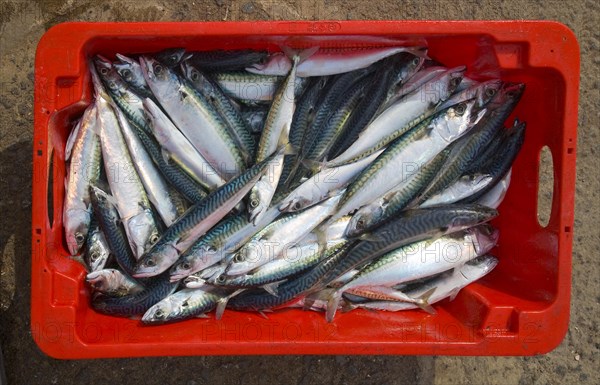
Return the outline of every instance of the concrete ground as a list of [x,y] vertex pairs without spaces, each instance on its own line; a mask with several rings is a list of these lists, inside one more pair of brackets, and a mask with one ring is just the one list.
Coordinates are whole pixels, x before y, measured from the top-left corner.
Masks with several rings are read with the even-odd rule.
[[[141,383],[156,384],[171,383],[188,384],[213,383],[236,384],[325,382],[330,383],[475,384],[483,383],[528,384],[597,383],[600,374],[599,341],[600,265],[597,260],[600,237],[598,150],[600,144],[599,97],[600,37],[598,31],[600,16],[598,3],[594,1],[535,0],[527,4],[514,0],[492,1],[482,0],[400,1],[382,0],[359,2],[338,0],[324,1],[244,1],[234,4],[229,0],[150,0],[145,2],[129,0],[55,0],[49,1],[1,0],[0,5],[0,199],[0,336],[9,384]],[[70,20],[97,21],[225,20],[284,19],[549,19],[561,21],[575,31],[581,47],[581,83],[578,148],[577,198],[574,234],[572,310],[569,332],[560,346],[549,354],[537,357],[364,357],[330,356],[242,357],[203,357],[62,361],[51,359],[39,351],[29,335],[31,177],[33,86],[33,63],[36,46],[41,36],[51,25]]]

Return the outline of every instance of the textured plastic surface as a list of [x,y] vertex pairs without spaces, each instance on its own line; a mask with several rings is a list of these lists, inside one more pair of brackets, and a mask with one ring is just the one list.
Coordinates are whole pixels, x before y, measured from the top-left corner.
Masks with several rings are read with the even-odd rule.
[[[515,21],[487,22],[416,21],[282,22],[194,23],[69,23],[55,26],[44,35],[38,45],[35,69],[35,115],[33,170],[31,325],[33,338],[44,352],[56,358],[81,358],[174,355],[317,354],[535,355],[550,351],[562,341],[568,326],[570,301],[572,229],[574,211],[576,139],[579,78],[579,47],[572,32],[559,23]],[[495,251],[501,263],[489,276],[463,290],[454,301],[438,303],[434,317],[418,310],[400,313],[356,311],[340,315],[329,325],[322,314],[299,310],[288,310],[264,317],[251,313],[226,311],[222,320],[196,319],[165,326],[143,327],[139,321],[101,315],[89,308],[90,293],[83,282],[84,268],[67,257],[61,217],[65,175],[64,144],[72,124],[92,98],[86,58],[98,53],[111,57],[117,52],[125,54],[155,51],[172,46],[192,49],[277,48],[279,43],[294,47],[393,44],[390,39],[410,39],[422,36],[428,41],[430,56],[449,66],[466,64],[470,72],[494,70],[496,62],[503,80],[526,82],[527,89],[513,116],[528,122],[526,141],[514,167],[511,187],[494,223],[501,231],[500,243]],[[549,146],[554,162],[554,192],[549,225],[541,228],[536,217],[539,157],[542,146]]]

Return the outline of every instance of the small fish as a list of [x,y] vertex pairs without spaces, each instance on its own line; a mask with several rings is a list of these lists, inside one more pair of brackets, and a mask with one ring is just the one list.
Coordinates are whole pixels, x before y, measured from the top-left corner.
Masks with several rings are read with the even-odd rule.
[[97,107],[94,103],[85,110],[77,134],[74,139],[70,163],[68,167],[68,175],[65,181],[65,199],[63,209],[63,220],[68,251],[72,255],[76,255],[83,246],[87,237],[91,220],[91,212],[89,186],[97,182],[100,177],[101,162],[102,162],[100,142],[98,135]]

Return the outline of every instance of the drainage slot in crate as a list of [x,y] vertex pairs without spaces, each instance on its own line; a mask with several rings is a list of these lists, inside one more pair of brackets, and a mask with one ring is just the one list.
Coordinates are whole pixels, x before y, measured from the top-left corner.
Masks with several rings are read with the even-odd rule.
[[52,229],[54,222],[54,212],[53,191],[54,169],[54,150],[52,150],[49,158],[50,160],[48,171],[47,197],[47,203],[48,211],[47,209],[48,221]]
[[553,197],[554,183],[554,172],[552,155],[550,150],[546,145],[541,150],[540,155],[538,181],[537,208],[537,216],[538,222],[542,227],[546,227],[548,225],[551,215]]

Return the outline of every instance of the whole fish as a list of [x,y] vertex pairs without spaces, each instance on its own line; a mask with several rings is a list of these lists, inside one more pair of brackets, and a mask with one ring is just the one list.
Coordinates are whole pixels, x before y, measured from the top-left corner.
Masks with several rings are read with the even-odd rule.
[[106,238],[109,248],[114,256],[116,261],[120,267],[126,274],[131,275],[135,267],[136,259],[130,246],[125,231],[124,227],[119,215],[114,198],[96,186],[92,185],[89,189],[94,213]]
[[500,91],[496,93],[487,106],[488,112],[471,134],[466,136],[456,143],[455,143],[442,172],[439,173],[431,184],[422,195],[418,202],[423,202],[429,198],[447,187],[461,176],[468,167],[470,163],[484,152],[486,147],[502,127],[503,123],[512,111],[518,102],[524,90],[524,84],[506,83]]
[[362,241],[355,245],[344,259],[324,278],[324,282],[330,281],[357,267],[362,265],[390,251],[405,245],[431,238],[435,238],[484,223],[499,215],[497,211],[480,205],[447,205],[433,208],[408,210],[363,237]]
[[448,70],[436,77],[394,104],[382,113],[365,128],[354,143],[343,153],[326,163],[327,166],[334,166],[356,161],[382,148],[414,127],[433,114],[439,102],[447,99],[459,84],[465,71],[464,66]]
[[410,184],[412,178],[422,167],[450,144],[471,129],[485,113],[485,109],[478,111],[474,108],[475,101],[470,101],[450,108],[431,119],[425,121],[400,138],[391,145],[349,185],[345,195],[341,200],[337,216],[345,215],[369,203],[388,192],[396,186]]
[[204,70],[211,71],[229,71],[242,70],[248,66],[265,62],[268,57],[268,52],[264,50],[240,49],[242,50],[223,50],[201,51],[192,52],[188,60],[197,66]]
[[97,297],[92,300],[92,307],[97,311],[104,314],[125,317],[129,317],[139,315],[144,313],[155,304],[171,294],[175,291],[179,283],[177,282],[174,283],[170,282],[168,274],[163,274],[147,282],[143,290],[136,293],[121,297],[111,297],[101,296]]
[[210,101],[219,113],[226,123],[231,135],[242,150],[246,163],[251,163],[256,148],[256,144],[248,126],[239,111],[221,89],[217,83],[208,76],[192,66],[187,61],[182,64],[182,71],[187,80],[194,85],[199,92]]
[[[298,66],[298,77],[325,76],[339,74],[348,72],[359,69],[365,68],[378,61],[400,52],[410,52],[419,56],[423,56],[427,53],[425,47],[384,47],[380,48],[346,47],[340,48],[328,47],[318,48],[316,53]],[[288,72],[292,65],[291,61],[284,55],[278,54],[274,54],[269,57],[267,62],[263,64],[256,64],[245,69],[252,73],[271,75],[284,75]]]
[[182,208],[180,207],[181,197],[177,197],[178,193],[167,184],[162,175],[155,167],[148,153],[137,135],[127,119],[121,110],[118,107],[115,111],[128,149],[133,161],[136,170],[141,180],[150,201],[154,206],[158,212],[163,222],[169,227],[182,212]]
[[121,297],[136,294],[144,290],[144,286],[134,280],[120,271],[115,269],[103,269],[86,274],[86,281],[93,287],[95,291],[105,294],[112,297]]
[[[300,55],[295,54],[294,57],[294,64],[284,82],[278,90],[268,114],[257,150],[256,157],[256,163],[261,162],[272,154],[280,144],[288,142],[290,128],[295,107],[294,87],[296,76],[296,68],[300,60]],[[279,181],[283,167],[283,163],[285,154],[281,154],[274,158],[268,173],[264,175],[252,189],[249,202],[249,213],[250,221],[257,223],[270,205]],[[306,55],[311,54],[306,52],[301,55]]]
[[198,182],[204,187],[209,190],[214,190],[222,185],[226,182],[217,172],[209,162],[200,154],[154,102],[150,99],[144,99],[144,105],[151,124],[152,132],[162,147],[166,157],[174,160]]
[[199,317],[216,308],[219,303],[227,299],[232,292],[226,289],[206,285],[194,289],[186,288],[176,292],[163,299],[146,311],[142,318],[142,323],[151,325],[162,324],[179,321],[195,317]]
[[[484,255],[471,260],[460,267],[446,272],[439,276],[423,284],[418,285],[412,289],[405,291],[405,294],[413,298],[421,298],[430,292],[427,302],[433,304],[447,298],[454,299],[461,289],[485,276],[495,268],[498,263],[498,259],[489,255]],[[414,309],[419,307],[413,303],[403,302],[377,301],[366,301],[368,302],[354,303],[347,302],[342,307],[344,311],[348,311],[358,308],[362,308],[371,310],[398,311]],[[430,290],[434,290],[432,294]]]
[[[135,278],[154,276],[163,272],[173,265],[183,252],[187,250],[198,238],[204,234],[224,217],[239,203],[261,176],[265,174],[272,158],[267,158],[265,161],[258,163],[240,175],[214,191],[204,200],[194,205],[168,229],[153,247],[140,259],[134,274]],[[275,157],[284,152],[285,148],[283,148],[271,156]]]
[[[187,80],[176,74],[176,72],[164,66],[154,59],[143,55],[140,62],[147,82],[154,95],[173,122],[192,144],[220,175],[226,179],[230,179],[244,170],[245,166],[242,154],[236,145],[221,117],[208,100],[200,95]],[[202,126],[202,130],[197,129]]]
[[104,269],[105,266],[111,254],[111,251],[105,236],[96,220],[92,218],[86,242],[86,249],[84,257],[85,264],[90,272],[92,272]]
[[227,271],[228,275],[237,275],[245,273],[270,261],[280,258],[286,249],[302,239],[322,222],[332,215],[340,198],[339,194],[318,205],[299,213],[282,218],[272,223],[260,232],[237,252]]
[[138,61],[117,53],[116,56],[119,61],[112,64],[117,72],[126,83],[132,88],[135,93],[144,98],[152,98],[153,95],[146,82],[140,65]]
[[460,266],[478,256],[484,255],[494,247],[498,238],[498,231],[489,226],[481,226],[432,240],[428,240],[411,244],[395,250],[382,256],[365,267],[347,283],[338,289],[331,295],[327,311],[327,321],[332,321],[338,306],[339,301],[343,292],[355,288],[379,286],[391,287],[398,284],[437,274]]
[[101,154],[100,140],[98,136],[97,108],[95,104],[87,108],[82,118],[81,123],[74,140],[67,177],[65,181],[65,197],[63,209],[63,220],[68,250],[71,255],[76,255],[84,244],[88,233],[91,220],[91,213],[89,189],[90,185],[97,182],[100,177],[101,161]]
[[120,217],[123,222],[134,255],[138,258],[156,242],[159,236],[157,226],[151,210],[149,201],[131,158],[117,118],[108,96],[101,88],[102,84],[96,84],[98,103],[98,119],[100,123],[100,136],[103,159],[106,172],[111,191],[116,201]]

